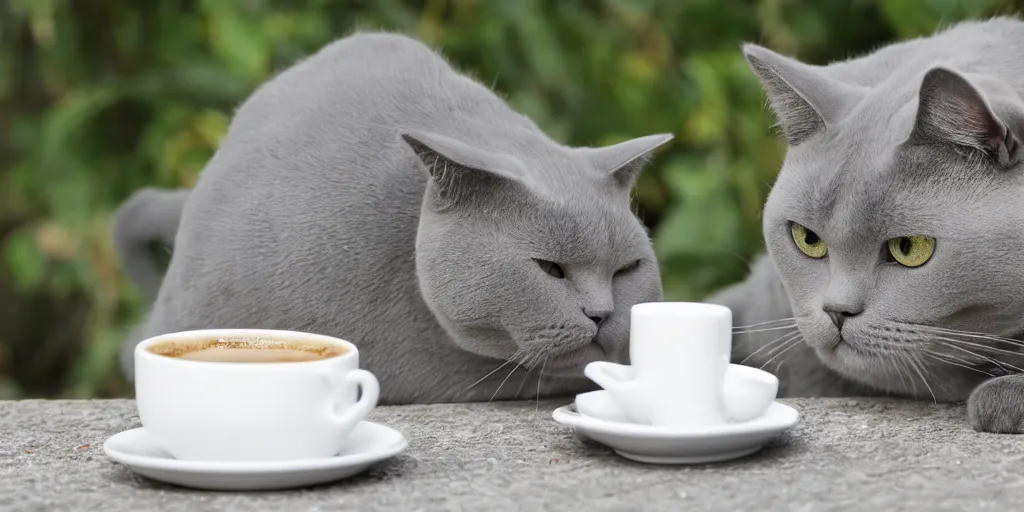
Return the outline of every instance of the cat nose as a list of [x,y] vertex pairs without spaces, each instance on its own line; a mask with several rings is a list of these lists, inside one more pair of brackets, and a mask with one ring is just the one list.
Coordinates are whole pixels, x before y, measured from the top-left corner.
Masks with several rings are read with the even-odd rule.
[[832,304],[827,304],[822,308],[837,328],[841,329],[846,319],[857,316],[862,312],[862,308],[836,305]]
[[596,325],[601,326],[611,312],[604,310],[592,310],[584,309],[584,312],[587,317],[593,321]]

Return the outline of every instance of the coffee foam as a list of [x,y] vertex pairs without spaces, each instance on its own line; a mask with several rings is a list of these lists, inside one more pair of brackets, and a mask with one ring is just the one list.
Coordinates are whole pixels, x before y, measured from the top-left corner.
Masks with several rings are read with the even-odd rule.
[[240,336],[221,336],[216,338],[195,340],[170,340],[147,347],[148,351],[157,355],[175,358],[179,358],[189,353],[212,350],[229,350],[233,349],[298,351],[312,354],[318,359],[326,359],[340,356],[348,352],[347,347],[325,343],[302,341],[284,340],[266,337]]

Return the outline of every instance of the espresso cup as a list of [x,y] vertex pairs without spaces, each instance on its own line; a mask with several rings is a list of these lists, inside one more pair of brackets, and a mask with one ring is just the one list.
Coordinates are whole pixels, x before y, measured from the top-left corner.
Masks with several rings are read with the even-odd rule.
[[607,391],[632,422],[660,426],[712,426],[756,418],[769,406],[776,396],[779,380],[767,372],[731,364],[732,312],[727,307],[711,304],[679,302],[639,303],[631,308],[630,344],[630,366],[601,361],[589,363],[584,374]]
[[380,384],[372,373],[358,368],[358,350],[352,343],[329,336],[290,331],[249,329],[215,329],[171,333],[147,339],[135,347],[135,386],[137,407],[142,425],[157,443],[176,459],[198,461],[272,461],[332,457],[343,450],[353,429],[377,404]]

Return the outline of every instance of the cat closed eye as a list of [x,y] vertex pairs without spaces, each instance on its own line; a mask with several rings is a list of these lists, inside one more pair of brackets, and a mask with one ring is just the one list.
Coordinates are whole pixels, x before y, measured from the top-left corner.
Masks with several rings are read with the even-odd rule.
[[913,268],[922,266],[929,261],[934,253],[936,243],[935,239],[927,236],[917,235],[913,236],[898,237],[891,239],[887,242],[887,260],[891,262],[895,262],[905,267]]
[[642,260],[638,259],[627,265],[618,269],[615,273],[615,275],[619,275],[627,273],[637,269],[641,264]]
[[565,273],[561,266],[556,263],[549,261],[535,258],[534,260],[542,270],[553,277],[561,279],[565,277]]

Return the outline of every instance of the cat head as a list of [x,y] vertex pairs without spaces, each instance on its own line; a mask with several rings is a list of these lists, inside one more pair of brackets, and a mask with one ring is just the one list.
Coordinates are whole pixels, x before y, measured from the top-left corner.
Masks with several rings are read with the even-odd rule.
[[530,151],[488,150],[445,136],[421,132],[404,132],[401,136],[417,156],[428,179],[421,211],[416,249],[416,265],[421,292],[425,302],[457,345],[466,351],[539,369],[546,375],[580,376],[584,365],[595,360],[623,360],[627,350],[630,307],[635,303],[662,300],[660,274],[648,233],[630,209],[630,192],[635,179],[653,150],[673,138],[668,135],[649,136],[602,148],[567,148],[548,143]]
[[954,400],[964,399],[977,382],[1020,367],[1020,342],[1009,340],[1024,332],[1024,173],[1021,169],[1024,101],[1003,82],[988,76],[965,74],[944,67],[895,69],[875,85],[852,73],[845,79],[832,69],[805,64],[749,44],[743,51],[762,84],[788,144],[784,165],[764,207],[763,228],[767,247],[791,300],[797,329],[823,362],[842,376],[884,391]]

